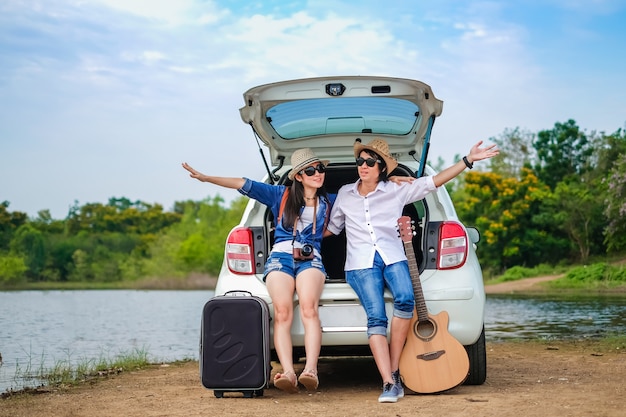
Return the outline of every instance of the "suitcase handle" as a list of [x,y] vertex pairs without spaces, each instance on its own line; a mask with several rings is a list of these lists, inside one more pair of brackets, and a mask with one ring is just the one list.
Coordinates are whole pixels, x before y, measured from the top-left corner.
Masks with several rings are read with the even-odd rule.
[[225,296],[252,296],[252,293],[246,290],[232,290],[224,293]]

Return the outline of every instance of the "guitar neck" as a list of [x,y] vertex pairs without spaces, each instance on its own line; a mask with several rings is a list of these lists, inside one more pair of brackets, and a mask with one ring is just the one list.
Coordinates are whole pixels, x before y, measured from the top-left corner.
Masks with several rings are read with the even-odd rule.
[[411,242],[403,242],[404,244],[405,251],[408,261],[409,270],[411,277],[415,301],[415,306],[418,316],[418,321],[423,321],[428,319],[428,310],[424,298],[419,275],[419,270],[413,248]]

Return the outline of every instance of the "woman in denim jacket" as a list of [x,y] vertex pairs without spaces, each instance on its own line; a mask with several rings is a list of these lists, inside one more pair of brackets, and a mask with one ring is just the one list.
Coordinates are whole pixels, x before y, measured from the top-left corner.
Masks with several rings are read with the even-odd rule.
[[[325,280],[326,274],[321,258],[321,243],[326,221],[330,212],[331,204],[324,187],[326,165],[329,161],[319,159],[310,148],[295,150],[291,158],[292,169],[287,176],[293,181],[290,187],[283,185],[272,185],[244,178],[210,176],[200,173],[186,163],[182,164],[183,168],[190,172],[190,176],[200,181],[238,190],[242,194],[256,200],[270,208],[276,220],[273,246],[265,265],[264,279],[274,306],[274,345],[283,371],[275,375],[274,384],[277,388],[292,393],[298,392],[298,381],[308,390],[315,390],[318,386],[317,366],[321,345],[321,325],[318,312],[318,306]],[[295,373],[292,354],[291,328],[293,319],[293,298],[294,292],[298,295],[301,317],[305,331],[305,345],[306,361],[304,369],[298,379]]]

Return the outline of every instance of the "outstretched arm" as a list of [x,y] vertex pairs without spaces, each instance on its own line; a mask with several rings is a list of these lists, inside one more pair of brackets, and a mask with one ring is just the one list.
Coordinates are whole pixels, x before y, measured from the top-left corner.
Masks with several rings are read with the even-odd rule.
[[[471,149],[466,158],[471,166],[476,161],[490,158],[499,154],[499,150],[496,148],[496,143],[480,149],[480,145],[482,145],[483,141],[478,141]],[[445,169],[434,176],[434,182],[436,187],[443,185],[457,176],[467,168],[466,163],[462,160]]]
[[201,173],[193,168],[185,162],[181,166],[190,173],[190,177],[198,180],[204,182],[208,182],[220,186],[228,188],[236,189],[240,189],[246,183],[244,178],[225,177],[213,176],[209,176]]

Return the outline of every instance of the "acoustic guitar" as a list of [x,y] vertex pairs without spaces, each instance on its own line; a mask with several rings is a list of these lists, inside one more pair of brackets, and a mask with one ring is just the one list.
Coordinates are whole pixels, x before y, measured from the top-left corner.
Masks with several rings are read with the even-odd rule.
[[467,378],[469,370],[469,359],[464,346],[448,332],[449,317],[447,312],[443,311],[435,315],[429,314],[423,295],[418,268],[412,243],[412,239],[415,233],[413,223],[409,216],[403,216],[398,219],[398,226],[401,238],[403,242],[409,266],[415,298],[415,308],[407,340],[400,357],[399,368],[405,386],[416,393],[434,393],[444,391],[460,385]]

